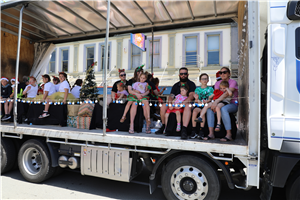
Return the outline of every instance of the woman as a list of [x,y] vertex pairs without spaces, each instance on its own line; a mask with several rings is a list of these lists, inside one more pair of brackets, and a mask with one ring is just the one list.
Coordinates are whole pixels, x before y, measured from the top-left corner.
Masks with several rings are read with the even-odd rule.
[[122,81],[126,88],[127,90],[128,81],[126,80],[126,76],[125,69],[119,69],[119,76],[120,80],[115,82],[112,88],[111,93],[111,98],[108,98],[108,103],[107,101],[108,105],[111,103],[111,102],[116,100],[115,97],[118,90],[117,87],[118,84]]
[[[71,99],[75,100],[75,98],[70,92],[70,85],[67,78],[67,74],[63,72],[60,72],[59,75],[60,82],[61,82],[59,87],[59,91],[55,93],[48,97],[49,101],[57,101],[63,100],[62,103],[65,104],[67,103],[67,99]],[[50,116],[50,114],[48,113],[50,105],[48,102],[45,106],[45,111],[44,109],[43,114],[40,115],[39,118],[44,118]]]
[[[144,96],[149,94],[149,90],[145,91],[147,92],[143,94],[140,94],[137,92],[133,90],[132,86],[135,82],[139,82],[141,74],[143,74],[143,69],[144,65],[141,66],[136,68],[134,73],[134,77],[128,81],[127,86],[128,84],[128,92],[133,95],[135,95],[138,99],[142,99],[143,97]],[[134,121],[137,111],[137,107],[138,105],[134,103],[135,104],[132,104],[130,111],[130,126],[129,133],[132,134],[134,133]],[[150,114],[149,108],[149,104],[148,101],[145,105],[144,103],[143,109],[144,113],[148,113]],[[147,120],[147,125],[150,125],[149,120],[150,120],[150,116],[148,116],[146,120]]]
[[[230,104],[226,105],[221,108],[221,117],[226,130],[226,136],[219,140],[224,142],[233,140],[231,130],[232,129],[231,125],[231,121],[229,113],[233,113],[237,112],[238,108],[238,106],[236,102],[237,101],[238,93],[238,86],[236,81],[232,79],[230,79],[230,69],[226,67],[222,67],[220,71],[219,72],[220,75],[222,80],[218,81],[215,85],[214,88],[216,89],[220,89],[220,83],[223,81],[228,81],[229,85],[229,89],[233,94]],[[225,93],[213,102],[211,108],[207,110],[207,119],[209,130],[209,134],[208,136],[203,138],[205,140],[213,139],[215,138],[214,133],[214,123],[215,118],[214,113],[216,109],[218,103],[225,99],[228,95],[228,93]]]

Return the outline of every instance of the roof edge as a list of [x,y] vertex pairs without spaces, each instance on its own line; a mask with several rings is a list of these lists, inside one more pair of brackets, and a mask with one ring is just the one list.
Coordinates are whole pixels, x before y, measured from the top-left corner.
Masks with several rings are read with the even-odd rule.
[[28,3],[31,1],[16,0],[15,1],[11,1],[4,3],[1,4],[1,11],[6,9],[14,7],[22,4]]

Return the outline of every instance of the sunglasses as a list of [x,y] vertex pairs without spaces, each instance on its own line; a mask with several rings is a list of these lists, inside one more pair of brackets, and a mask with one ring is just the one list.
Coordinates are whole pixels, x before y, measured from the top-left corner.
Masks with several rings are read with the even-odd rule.
[[126,74],[122,74],[120,75],[121,77],[126,76]]
[[181,77],[183,75],[188,75],[188,73],[180,73]]
[[219,73],[220,75],[225,74],[229,73],[227,72],[229,71],[220,71]]

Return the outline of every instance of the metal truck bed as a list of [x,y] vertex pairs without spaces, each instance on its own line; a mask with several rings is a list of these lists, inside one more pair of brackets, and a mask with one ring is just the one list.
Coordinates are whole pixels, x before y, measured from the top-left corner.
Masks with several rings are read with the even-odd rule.
[[172,136],[157,135],[153,133],[152,134],[140,133],[130,134],[127,132],[107,132],[106,136],[103,135],[102,129],[91,130],[66,127],[44,125],[40,126],[36,125],[19,124],[15,130],[13,124],[14,123],[2,123],[0,129],[3,134],[8,134],[13,136],[17,136],[17,134],[29,135],[43,137],[47,137],[47,141],[58,140],[62,142],[69,140],[81,142],[92,142],[110,144],[134,146],[155,148],[172,149],[191,151],[212,152],[232,154],[248,155],[248,147],[244,139],[241,136],[238,132],[236,140],[229,142],[220,142],[218,139],[206,141],[195,139],[182,140],[178,137]]

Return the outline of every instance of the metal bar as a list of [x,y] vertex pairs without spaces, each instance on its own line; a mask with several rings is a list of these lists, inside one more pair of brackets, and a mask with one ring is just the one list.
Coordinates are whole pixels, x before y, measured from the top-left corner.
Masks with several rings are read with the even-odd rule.
[[218,160],[228,161],[232,161],[233,160],[233,156],[230,158],[215,156],[211,154],[213,153],[207,152],[208,155],[212,158]]
[[192,19],[193,21],[195,18],[192,11],[189,0],[187,0],[187,5],[189,9]]
[[[42,18],[31,13],[27,11],[24,11],[24,15],[25,14],[31,17],[44,23],[49,25],[50,26],[51,26],[63,32],[64,32],[70,36],[72,35],[72,34],[65,30],[53,24],[52,23],[42,19]],[[20,9],[15,7],[14,9],[19,11]]]
[[[15,32],[3,27],[1,27],[1,30],[8,33],[18,36],[18,33]],[[23,35],[21,35],[21,37],[30,41],[35,41],[33,39]]]
[[112,2],[111,5],[122,17],[126,19],[128,23],[130,23],[132,27],[135,27],[135,25],[121,12]]
[[16,138],[19,139],[23,139],[23,134],[16,134],[16,136],[12,135],[8,135],[4,133],[3,132],[2,137]]
[[[22,31],[23,29],[24,31],[36,36],[41,38],[46,39],[46,37],[40,34],[30,30],[23,27]],[[16,28],[18,28],[20,27],[16,24],[9,22],[5,20],[1,19],[1,22]]]
[[214,3],[214,7],[215,17],[217,17],[217,11],[216,4],[216,0],[214,0],[213,3]]
[[56,1],[51,1],[54,3],[66,10],[75,16],[79,18],[96,29],[101,32],[101,30],[97,27],[88,21],[72,10],[66,6]]
[[18,86],[18,81],[19,65],[20,47],[21,40],[22,24],[23,11],[25,7],[25,5],[23,5],[20,11],[19,24],[18,36],[18,40],[17,53],[16,62],[15,81],[14,96],[14,129],[18,128],[17,127],[17,102]]
[[[91,10],[96,14],[106,21],[106,17],[105,17],[99,12],[88,4],[83,1],[78,1],[87,7]],[[110,24],[111,25],[116,29],[118,29],[111,21]]]
[[153,74],[153,53],[154,41],[154,37],[153,26],[151,30],[152,30],[152,50],[151,63],[151,74]]
[[44,8],[34,3],[30,3],[30,5],[32,5],[38,8],[51,15],[64,22],[68,24],[81,32],[85,34],[86,34],[86,32],[80,28],[71,23],[63,18],[59,16]]
[[106,77],[108,62],[108,48],[109,34],[109,30],[110,12],[110,7],[111,3],[110,0],[107,0],[107,11],[106,28],[105,46],[105,56],[104,60],[105,64],[103,71],[103,136],[106,136],[107,114],[107,88]]
[[162,1],[163,0],[161,0],[159,1],[167,14],[171,22],[173,22],[173,20],[167,9]]
[[133,1],[136,5],[141,11],[148,20],[152,26],[154,24],[150,18],[149,17],[141,6],[134,0]]
[[[54,37],[58,38],[58,35],[41,27],[35,24],[25,20],[22,20],[22,22],[38,29],[44,32],[54,36]],[[19,21],[19,18],[11,14],[4,11],[1,11],[1,13],[14,19]]]

